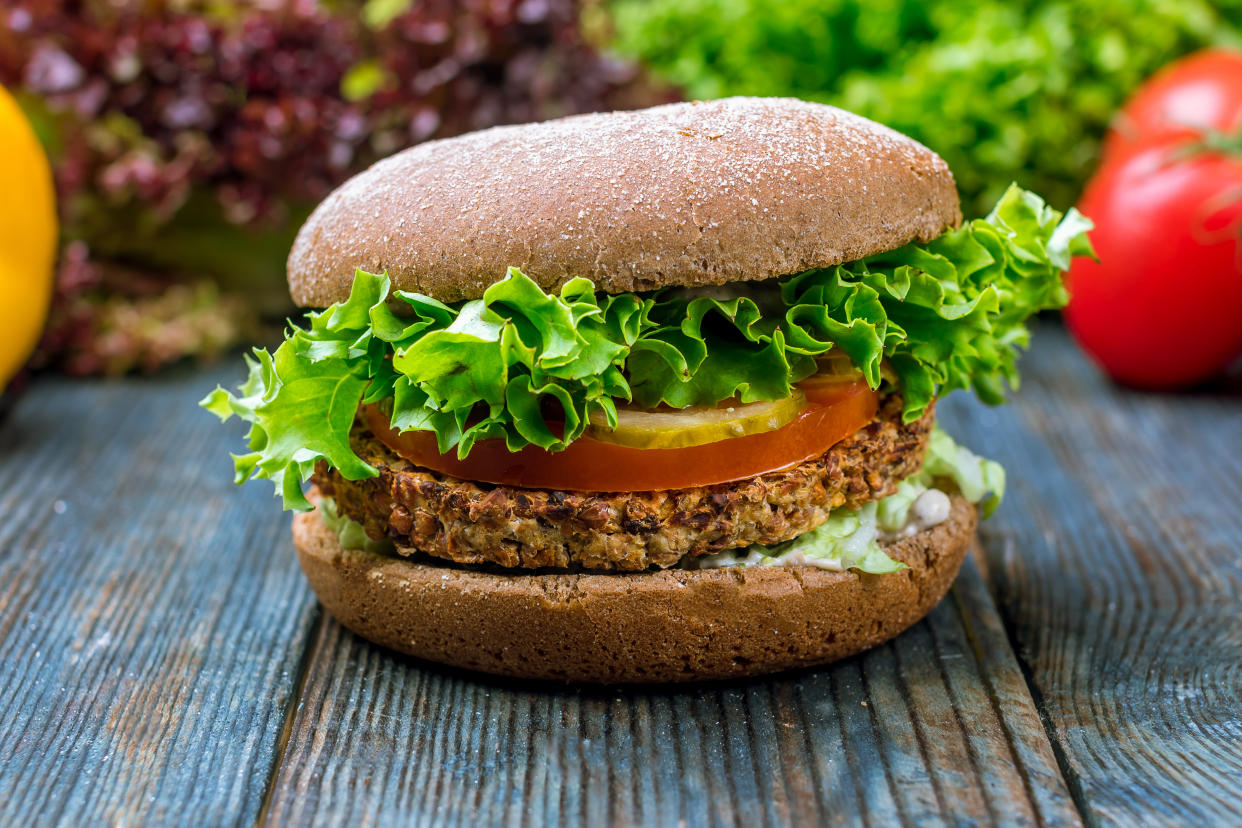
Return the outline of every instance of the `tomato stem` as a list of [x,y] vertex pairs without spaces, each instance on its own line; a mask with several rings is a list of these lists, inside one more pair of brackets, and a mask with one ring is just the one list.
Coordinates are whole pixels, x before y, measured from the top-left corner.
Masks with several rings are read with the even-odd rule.
[[1232,132],[1228,132],[1217,130],[1205,130],[1199,139],[1191,142],[1180,148],[1170,156],[1172,161],[1183,161],[1205,154],[1215,154],[1242,159],[1242,128]]

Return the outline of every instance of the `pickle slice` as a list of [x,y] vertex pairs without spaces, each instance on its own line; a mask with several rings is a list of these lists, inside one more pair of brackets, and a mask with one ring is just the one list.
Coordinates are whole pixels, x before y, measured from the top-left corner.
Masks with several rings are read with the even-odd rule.
[[792,396],[775,401],[670,410],[618,409],[618,426],[610,430],[603,414],[592,412],[586,434],[594,439],[628,447],[648,449],[669,449],[690,447],[775,430],[791,423],[808,403],[801,391],[796,391]]

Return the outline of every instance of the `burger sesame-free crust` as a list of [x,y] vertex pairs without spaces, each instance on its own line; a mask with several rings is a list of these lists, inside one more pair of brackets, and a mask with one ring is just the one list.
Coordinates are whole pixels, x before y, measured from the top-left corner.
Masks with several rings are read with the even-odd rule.
[[823,523],[834,508],[853,508],[892,493],[901,480],[920,469],[934,415],[934,405],[919,420],[903,425],[901,396],[887,394],[874,421],[818,457],[784,470],[730,483],[668,491],[617,493],[578,493],[516,488],[462,481],[411,465],[363,429],[353,433],[354,450],[380,473],[376,477],[352,482],[322,463],[313,478],[322,491],[334,498],[341,513],[362,524],[371,537],[392,539],[401,555],[421,552],[460,563],[528,568],[551,567],[631,571],[676,565],[683,558],[754,544],[774,544],[800,535]]
[[947,592],[975,535],[976,511],[965,499],[954,495],[950,518],[939,526],[887,545],[884,550],[909,568],[886,575],[833,572],[810,567],[758,567],[617,574],[501,574],[419,562],[343,548],[315,511],[294,516],[293,535],[302,567],[324,607],[343,624],[368,640],[418,657],[472,670],[525,678],[607,683],[687,681],[754,675],[825,663],[860,652],[897,635],[923,617]]
[[418,145],[378,163],[341,186],[318,207],[299,232],[287,265],[293,300],[304,306],[325,306],[348,297],[356,268],[389,273],[394,288],[421,292],[446,302],[475,298],[516,265],[547,290],[581,275],[608,293],[764,279],[850,261],[933,238],[961,221],[954,179],[945,162],[921,144],[874,122],[832,107],[790,99],[733,98],[707,102],[673,104],[639,111],[575,116],[533,125],[502,127]]

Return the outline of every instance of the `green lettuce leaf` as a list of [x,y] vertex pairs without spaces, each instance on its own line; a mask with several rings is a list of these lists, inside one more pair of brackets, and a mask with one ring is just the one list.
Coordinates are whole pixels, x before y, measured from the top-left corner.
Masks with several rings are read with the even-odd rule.
[[395,545],[387,539],[375,540],[367,536],[362,525],[345,515],[340,514],[333,498],[322,498],[318,505],[323,522],[329,530],[336,533],[341,547],[348,550],[361,550],[382,555],[391,555],[395,553]]
[[979,456],[958,444],[937,426],[932,430],[921,470],[909,480],[926,488],[937,478],[947,478],[953,481],[966,499],[973,503],[981,504],[984,519],[989,517],[1001,503],[1005,492],[1006,478],[1005,470],[999,463]]
[[925,244],[911,245],[870,259],[771,280],[704,289],[666,289],[647,294],[600,295],[588,279],[575,278],[549,294],[516,268],[474,300],[450,306],[419,294],[391,290],[387,275],[358,272],[348,300],[308,316],[308,328],[290,327],[286,340],[273,354],[256,349],[247,380],[235,395],[219,388],[201,403],[224,420],[235,415],[250,423],[249,453],[235,458],[236,478],[270,478],[288,508],[309,509],[300,487],[322,460],[352,480],[376,474],[350,448],[349,433],[359,403],[379,404],[397,429],[432,431],[441,451],[466,456],[481,439],[504,439],[511,452],[531,445],[557,452],[581,436],[593,414],[615,424],[617,403],[634,402],[645,407],[711,405],[733,397],[745,402],[783,398],[816,369],[816,358],[836,349],[850,358],[874,388],[881,383],[881,362],[891,365],[904,399],[904,420],[918,419],[938,393],[972,388],[984,402],[997,403],[1018,383],[1016,357],[1030,337],[1024,321],[1037,310],[1062,306],[1068,298],[1060,274],[1074,255],[1089,253],[1086,219],[1074,211],[1064,216],[1015,185],[988,215]]
[[841,570],[851,569],[871,574],[885,574],[905,569],[906,565],[893,559],[884,552],[877,542],[876,501],[854,510],[836,510],[823,525],[792,540],[772,547],[751,546],[751,554],[758,553],[760,565],[784,565],[790,563],[808,561],[827,568]]

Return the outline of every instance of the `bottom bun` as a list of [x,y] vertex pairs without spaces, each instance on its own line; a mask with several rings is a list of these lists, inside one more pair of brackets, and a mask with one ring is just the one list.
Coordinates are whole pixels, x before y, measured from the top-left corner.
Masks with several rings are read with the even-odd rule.
[[863,651],[893,637],[920,620],[946,594],[974,538],[976,511],[965,499],[954,497],[950,519],[934,528],[887,545],[886,552],[909,568],[886,576],[829,571],[808,566],[673,570],[620,574],[587,573],[511,574],[426,563],[343,548],[316,511],[294,516],[293,533],[301,565],[320,601],[343,625],[371,641],[414,656],[467,669],[515,677],[605,683],[670,682],[749,676],[826,663]]

